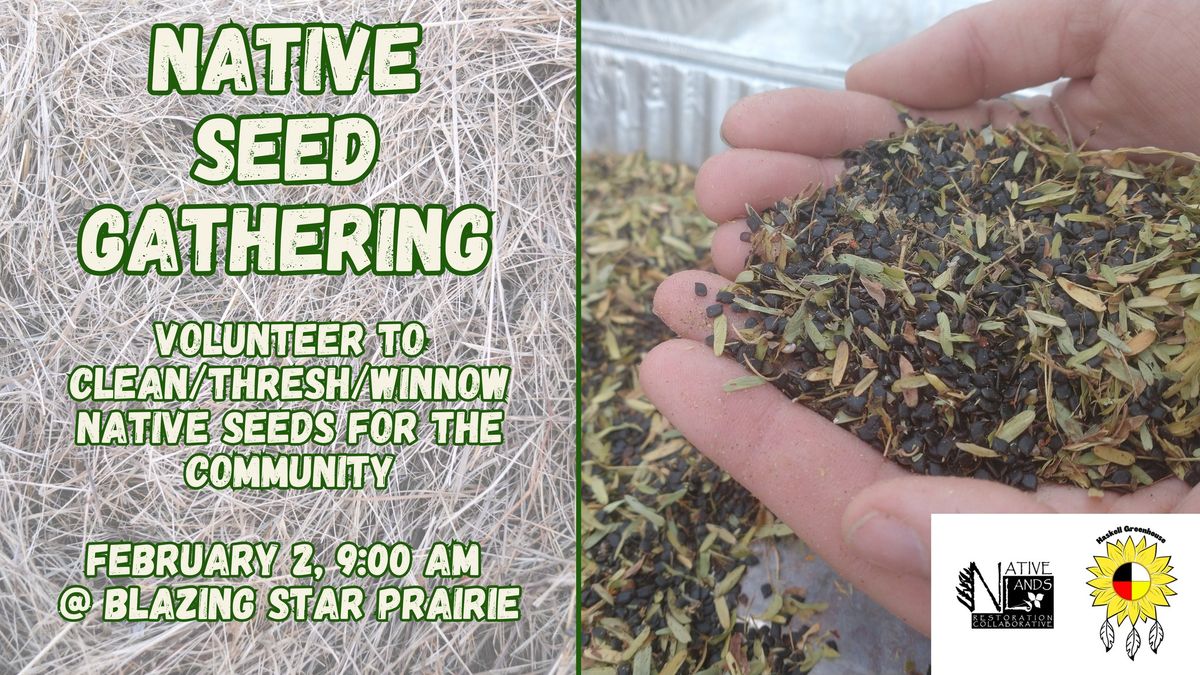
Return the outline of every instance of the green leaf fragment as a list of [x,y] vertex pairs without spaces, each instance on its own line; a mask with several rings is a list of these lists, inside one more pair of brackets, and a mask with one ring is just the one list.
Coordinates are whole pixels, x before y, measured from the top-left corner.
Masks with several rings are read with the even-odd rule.
[[767,381],[759,375],[747,375],[731,379],[723,385],[723,391],[728,392],[734,392],[760,386]]
[[722,314],[715,319],[713,326],[713,351],[715,355],[720,356],[723,354],[727,338],[728,324],[726,314]]
[[1035,410],[1027,409],[1011,418],[1002,424],[995,433],[995,437],[1009,443],[1013,442],[1031,426],[1036,417]]

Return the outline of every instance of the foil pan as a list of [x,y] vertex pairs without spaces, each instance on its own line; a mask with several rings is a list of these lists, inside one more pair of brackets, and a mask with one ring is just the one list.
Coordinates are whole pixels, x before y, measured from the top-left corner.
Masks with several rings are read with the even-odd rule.
[[919,31],[952,12],[976,3],[972,0],[753,0],[734,2],[721,0],[590,0],[582,5],[581,140],[584,150],[626,153],[643,151],[653,159],[683,162],[695,166],[725,147],[719,136],[720,121],[730,105],[748,94],[788,86],[841,88],[846,68],[860,59]]

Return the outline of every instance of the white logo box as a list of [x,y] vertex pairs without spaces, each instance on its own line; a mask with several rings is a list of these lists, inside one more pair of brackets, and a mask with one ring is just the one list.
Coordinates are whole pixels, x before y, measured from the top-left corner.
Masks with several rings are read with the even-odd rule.
[[[1200,632],[1200,514],[936,514],[932,516],[931,616],[933,671],[947,673],[1042,673],[1065,672],[1112,673],[1138,672],[1175,673],[1195,672],[1200,658],[1196,637]],[[1093,606],[1092,586],[1087,583],[1097,577],[1087,568],[1098,566],[1094,556],[1107,557],[1107,542],[1123,542],[1130,536],[1135,543],[1156,544],[1157,557],[1169,556],[1172,595],[1165,598],[1170,605],[1155,608],[1162,631],[1157,653],[1150,648],[1154,620],[1138,620],[1138,646],[1132,662],[1125,652],[1131,625],[1126,618],[1118,626],[1116,615],[1110,620],[1112,647],[1107,653],[1101,636],[1107,608]],[[999,594],[996,565],[1035,568],[1034,576],[1052,575],[1053,628],[972,628],[972,613],[959,601],[960,573],[974,562],[995,596]],[[975,612],[996,612],[991,597],[977,576],[975,580]],[[1022,593],[1013,593],[1021,607],[1032,605]],[[992,616],[985,623],[998,623]]]

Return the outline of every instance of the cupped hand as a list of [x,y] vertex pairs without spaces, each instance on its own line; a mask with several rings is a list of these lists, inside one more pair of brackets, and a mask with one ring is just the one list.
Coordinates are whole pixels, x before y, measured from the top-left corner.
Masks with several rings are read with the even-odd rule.
[[1200,512],[1200,492],[1175,479],[1130,494],[1090,497],[1079,488],[1046,484],[1033,493],[975,479],[914,476],[886,460],[876,450],[768,386],[725,393],[722,385],[746,372],[735,362],[717,357],[701,341],[712,332],[703,310],[712,300],[695,296],[697,281],[719,290],[744,267],[750,245],[740,241],[746,204],[759,210],[816,185],[830,185],[842,168],[839,152],[902,129],[890,100],[899,101],[915,115],[975,127],[1013,123],[1021,110],[994,97],[1066,77],[1050,96],[1021,102],[1031,119],[1091,149],[1146,146],[1200,153],[1200,61],[1187,55],[1200,37],[1200,4],[1185,0],[1002,0],[959,12],[910,40],[858,63],[846,74],[847,91],[782,90],[747,98],[729,110],[721,131],[732,149],[706,162],[698,175],[695,193],[703,211],[720,225],[713,240],[713,261],[719,274],[694,271],[673,275],[656,291],[655,310],[682,338],[658,346],[646,356],[640,376],[648,396],[687,438],[754,493],[839,573],[917,629],[929,632],[930,513],[1006,512]]

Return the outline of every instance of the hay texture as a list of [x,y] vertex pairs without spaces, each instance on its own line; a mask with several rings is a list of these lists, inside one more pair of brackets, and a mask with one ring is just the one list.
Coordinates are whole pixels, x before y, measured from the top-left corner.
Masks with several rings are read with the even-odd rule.
[[[574,6],[570,2],[523,0],[368,2],[359,0],[195,2],[13,0],[0,6],[0,482],[0,673],[231,672],[245,673],[558,672],[573,670],[574,546],[574,66]],[[422,320],[433,342],[417,363],[502,364],[513,367],[503,446],[437,448],[425,435],[415,447],[398,448],[397,468],[387,491],[190,491],[181,484],[185,447],[76,448],[71,441],[75,404],[65,394],[66,374],[77,364],[200,363],[156,356],[150,324],[157,320],[330,321]],[[54,611],[63,585],[84,583],[97,590],[108,581],[82,579],[82,546],[97,540],[278,540],[285,545],[311,539],[325,561],[338,541],[408,540],[418,556],[435,540],[479,540],[484,553],[482,584],[522,584],[522,620],[517,623],[274,623],[260,617],[246,624],[102,623],[96,610],[81,624],[66,623]],[[90,277],[75,260],[76,231],[86,211],[107,201],[137,212],[151,203],[479,203],[495,210],[494,256],[485,271],[472,277],[282,276]],[[417,54],[423,90],[408,96],[372,96],[366,89],[349,96],[151,96],[145,89],[151,23],[197,22],[210,31],[228,22],[423,23],[426,37]],[[345,187],[205,186],[190,179],[192,126],[207,114],[301,113],[368,114],[381,128],[380,162],[363,182]]]

